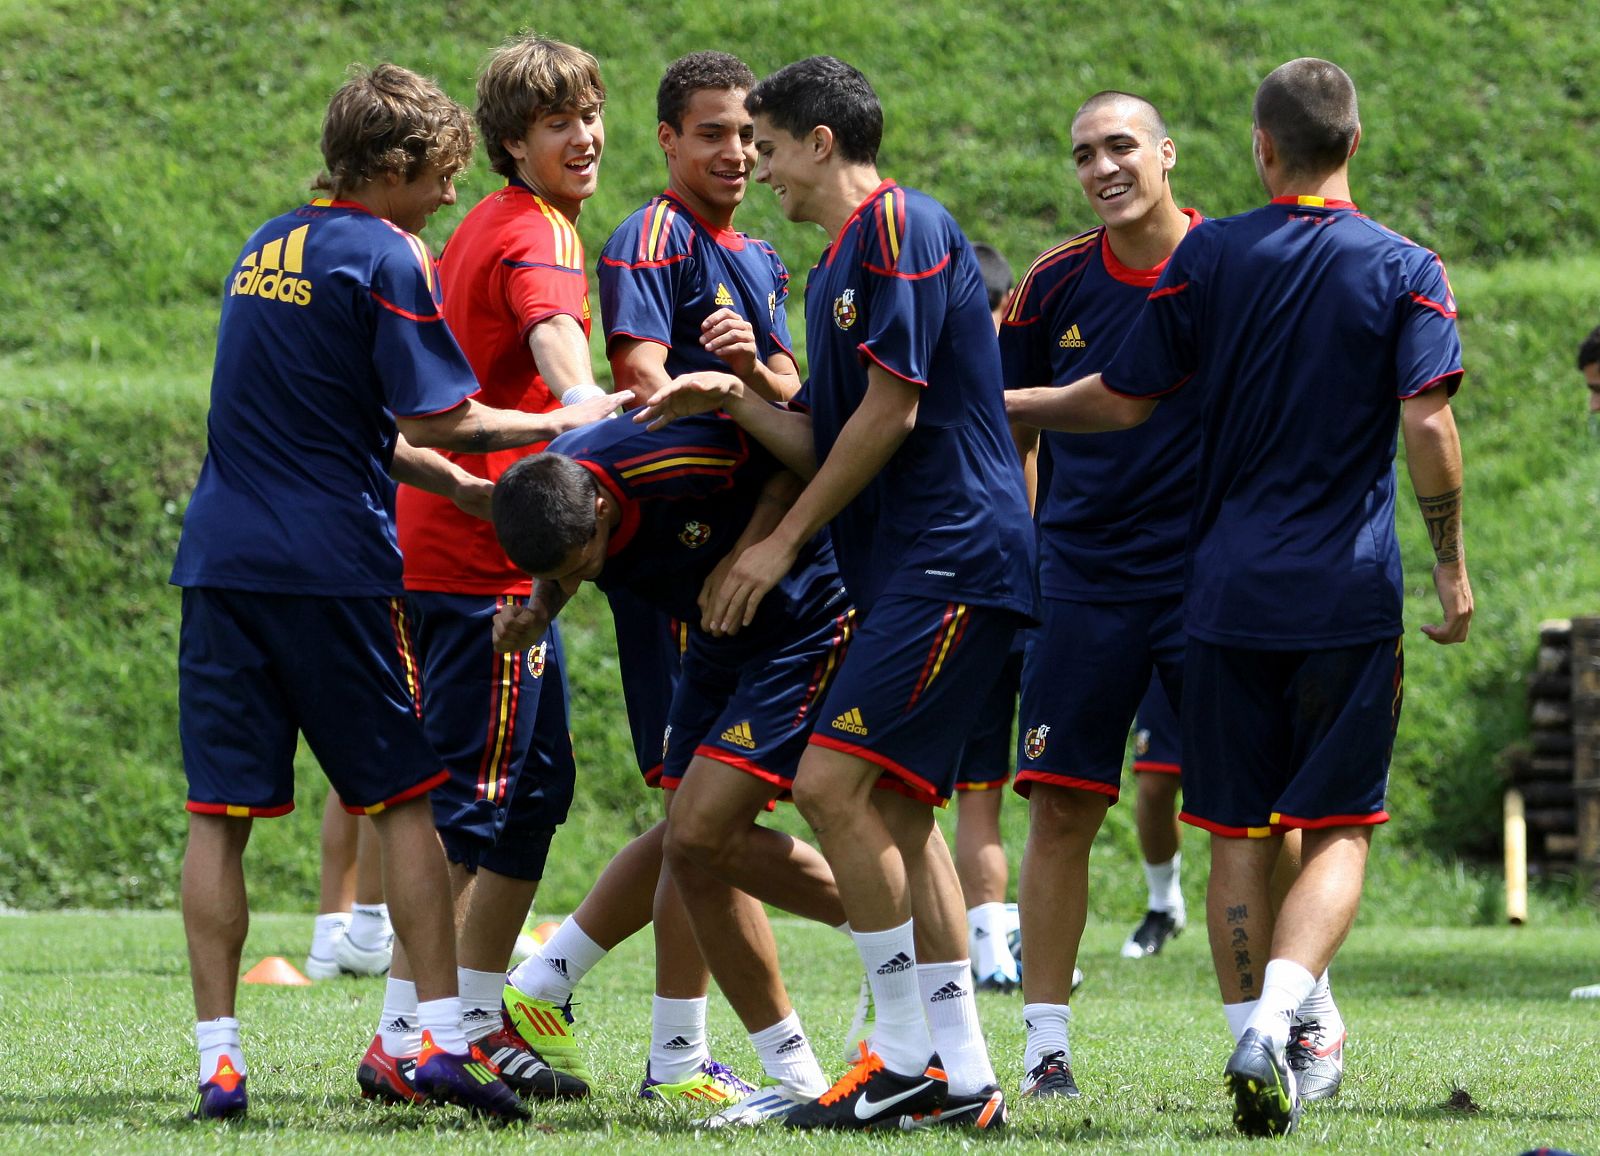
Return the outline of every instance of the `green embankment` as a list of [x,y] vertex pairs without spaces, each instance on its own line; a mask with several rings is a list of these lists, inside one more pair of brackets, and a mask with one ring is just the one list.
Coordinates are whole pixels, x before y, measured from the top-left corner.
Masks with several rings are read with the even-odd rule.
[[[1599,47],[1593,21],[1523,1],[1402,13],[1344,3],[1293,12],[1255,0],[1128,6],[964,5],[945,0],[894,8],[892,20],[837,1],[636,7],[609,2],[541,5],[537,27],[593,48],[611,86],[602,188],[580,223],[592,256],[616,221],[661,184],[652,98],[661,66],[681,52],[714,45],[742,53],[759,72],[811,51],[831,51],[864,67],[886,102],[885,172],[944,198],[974,237],[999,243],[1018,267],[1049,242],[1093,223],[1064,158],[1071,109],[1100,87],[1141,90],[1164,106],[1179,144],[1181,197],[1215,214],[1243,210],[1260,200],[1247,152],[1249,94],[1261,73],[1306,52],[1340,60],[1361,85],[1366,136],[1356,165],[1356,196],[1365,209],[1446,256],[1461,304],[1469,377],[1457,404],[1469,467],[1468,540],[1480,610],[1471,645],[1445,652],[1414,631],[1435,611],[1416,517],[1404,484],[1401,514],[1411,581],[1406,713],[1397,750],[1391,827],[1372,902],[1445,919],[1493,914],[1492,883],[1435,867],[1435,857],[1493,846],[1498,806],[1493,754],[1521,731],[1522,681],[1539,618],[1600,610],[1600,562],[1591,546],[1599,469],[1570,355],[1600,299],[1600,266],[1581,258],[1600,234],[1600,163],[1587,65]],[[218,285],[249,228],[304,194],[325,99],[352,60],[395,59],[434,73],[463,100],[482,53],[514,28],[503,7],[472,0],[420,9],[355,0],[336,5],[0,0],[4,228],[0,238],[0,600],[0,902],[23,905],[156,905],[172,901],[183,826],[173,678],[177,598],[163,583],[203,444],[204,396]],[[575,818],[558,843],[541,906],[570,909],[609,849],[655,813],[629,768],[606,619],[591,599],[568,614],[583,788]],[[251,861],[258,902],[287,909],[311,902],[319,784],[308,759],[297,815],[258,827]],[[1133,911],[1139,901],[1128,806],[1109,821],[1097,907],[1105,914]],[[822,236],[780,220],[765,189],[754,189],[740,223],[775,242],[795,273],[796,300]],[[480,161],[425,234],[436,247],[494,178]],[[1020,808],[1008,820],[1008,839],[1020,843]]]

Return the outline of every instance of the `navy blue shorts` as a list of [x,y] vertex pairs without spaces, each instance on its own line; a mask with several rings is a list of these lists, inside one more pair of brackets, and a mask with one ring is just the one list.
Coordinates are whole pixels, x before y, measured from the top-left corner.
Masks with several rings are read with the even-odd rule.
[[570,730],[570,712],[564,648],[558,631],[553,624],[541,655],[537,647],[524,653],[525,677],[531,676],[542,682],[532,736],[522,767],[514,782],[506,819],[493,846],[483,852],[479,865],[506,877],[534,881],[541,880],[556,827],[565,821],[573,798],[576,773]]
[[722,639],[698,631],[692,632],[672,706],[661,786],[675,790],[694,756],[707,758],[735,767],[773,786],[775,794],[788,790],[816,720],[818,707],[849,650],[856,622],[853,610],[819,618],[803,633],[790,628],[780,640],[753,638],[742,632]]
[[1155,671],[1175,696],[1182,686],[1184,646],[1181,594],[1132,602],[1092,603],[1044,598],[1043,623],[1029,633],[1023,668],[1019,719],[1018,770],[1014,790],[1026,797],[1035,782],[1101,793],[1117,801],[1130,728]]
[[1011,611],[907,596],[882,597],[859,625],[848,655],[822,703],[810,742],[865,759],[883,769],[877,785],[934,805],[944,806],[955,788],[958,761],[1010,651],[1015,632],[1025,620]]
[[[415,591],[408,595],[422,680],[423,721],[427,736],[451,774],[431,795],[435,823],[449,860],[475,871],[489,849],[501,841],[508,822],[515,818],[520,827],[552,832],[565,819],[573,787],[559,636],[555,626],[535,647],[506,655],[494,651],[491,626],[497,610],[508,604],[526,604],[526,597]],[[529,759],[541,721],[556,732],[544,736],[540,749],[567,747],[566,762],[546,760],[529,775]],[[540,711],[544,694],[553,692],[556,709],[551,713]],[[539,878],[525,874],[532,864],[522,863],[516,878]]]
[[1003,788],[1010,779],[1015,752],[1014,729],[1023,658],[1022,648],[1013,647],[989,695],[973,733],[963,749],[957,773],[956,790],[961,791],[983,791]]
[[675,620],[630,591],[619,589],[606,592],[612,611],[624,700],[638,768],[648,785],[658,786],[661,778],[665,754],[668,713],[674,695],[689,634],[688,624]]
[[347,811],[372,814],[425,793],[449,777],[422,729],[415,659],[404,599],[383,597],[343,598],[250,592],[210,588],[184,588],[179,643],[179,732],[188,787],[187,811],[236,817],[268,817],[286,814],[294,808],[293,764],[298,734],[302,734]]
[[1133,771],[1178,775],[1181,770],[1181,732],[1177,714],[1158,676],[1152,678],[1148,689],[1138,708],[1135,722]]
[[1218,646],[1190,640],[1181,713],[1184,755],[1182,782],[1185,803],[1180,818],[1214,833],[1232,837],[1265,837],[1287,829],[1371,825],[1387,821],[1384,803],[1390,759],[1403,696],[1403,648],[1398,638],[1332,650],[1267,651]]

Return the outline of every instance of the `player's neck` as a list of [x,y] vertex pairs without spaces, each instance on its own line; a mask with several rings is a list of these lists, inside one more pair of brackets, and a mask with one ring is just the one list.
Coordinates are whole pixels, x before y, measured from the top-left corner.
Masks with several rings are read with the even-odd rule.
[[840,232],[856,211],[883,182],[875,165],[842,164],[835,169],[826,196],[821,198],[816,221],[827,233],[831,242],[837,240]]
[[1112,252],[1121,263],[1131,269],[1150,269],[1167,260],[1190,229],[1190,219],[1168,195],[1150,214],[1124,226],[1107,228],[1107,239]]
[[724,207],[711,205],[702,198],[691,193],[669,175],[667,190],[671,196],[684,204],[705,225],[715,231],[730,231],[737,206]]
[[1270,197],[1318,197],[1328,201],[1352,202],[1347,167],[1342,167],[1320,177],[1308,177],[1301,175],[1270,171],[1266,175],[1266,184]]

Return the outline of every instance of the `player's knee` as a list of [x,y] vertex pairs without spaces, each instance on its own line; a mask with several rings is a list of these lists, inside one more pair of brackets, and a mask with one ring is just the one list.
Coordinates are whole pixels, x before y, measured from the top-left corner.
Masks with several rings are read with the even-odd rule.
[[664,853],[670,863],[685,863],[708,869],[717,867],[727,856],[730,842],[728,832],[718,824],[701,815],[680,806],[675,808],[665,836]]
[[1029,797],[1030,836],[1048,840],[1065,848],[1076,846],[1087,847],[1098,831],[1109,804],[1109,798],[1096,792],[1037,784]]

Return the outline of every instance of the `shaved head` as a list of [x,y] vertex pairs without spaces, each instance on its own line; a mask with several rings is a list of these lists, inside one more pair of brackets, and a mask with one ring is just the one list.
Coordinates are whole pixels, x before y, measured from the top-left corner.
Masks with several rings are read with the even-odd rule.
[[1263,80],[1254,98],[1253,117],[1256,126],[1270,137],[1284,171],[1296,175],[1319,177],[1340,168],[1349,159],[1360,130],[1356,92],[1352,79],[1339,67],[1328,61],[1315,58],[1300,58],[1279,66]]
[[1137,109],[1138,118],[1150,134],[1153,141],[1158,142],[1168,137],[1168,131],[1163,117],[1154,104],[1145,98],[1135,94],[1114,90],[1104,90],[1091,96],[1081,104],[1074,114],[1073,124],[1086,115],[1108,105],[1125,103]]

